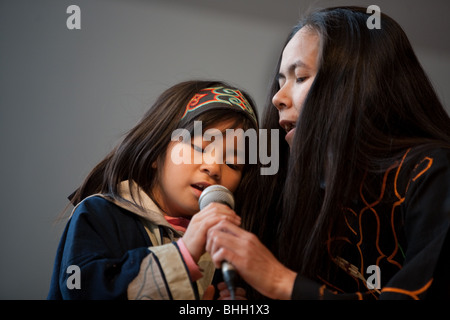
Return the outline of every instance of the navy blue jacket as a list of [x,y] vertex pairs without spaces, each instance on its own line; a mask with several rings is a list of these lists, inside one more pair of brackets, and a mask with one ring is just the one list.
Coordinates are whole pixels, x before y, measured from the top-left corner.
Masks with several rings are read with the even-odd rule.
[[[57,251],[48,299],[127,299],[127,288],[130,282],[137,276],[142,261],[149,253],[150,240],[138,216],[100,197],[92,197],[81,203],[70,219],[62,235]],[[81,289],[69,289],[66,282],[73,272],[67,272],[70,265],[75,265],[81,268]]]

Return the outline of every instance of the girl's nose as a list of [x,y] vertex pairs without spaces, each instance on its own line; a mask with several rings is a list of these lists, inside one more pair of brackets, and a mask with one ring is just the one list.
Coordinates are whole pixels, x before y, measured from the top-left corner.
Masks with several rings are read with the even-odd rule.
[[214,163],[209,163],[203,162],[200,168],[200,170],[204,173],[208,174],[211,178],[217,181],[220,180],[221,176],[221,164],[217,163],[217,161],[212,162]]

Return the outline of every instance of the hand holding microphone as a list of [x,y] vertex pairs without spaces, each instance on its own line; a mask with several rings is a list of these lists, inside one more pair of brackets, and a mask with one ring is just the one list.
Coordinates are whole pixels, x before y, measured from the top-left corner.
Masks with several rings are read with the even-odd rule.
[[[204,189],[199,199],[199,207],[201,211],[204,208],[209,204],[213,202],[223,203],[233,209],[235,204],[233,195],[226,187],[219,185],[212,185]],[[233,301],[235,298],[235,285],[236,271],[232,264],[228,263],[227,261],[223,261],[221,266],[223,278],[230,292],[231,298]]]
[[[223,261],[233,261],[233,267],[234,273],[239,272],[239,276],[249,285],[258,291],[263,295],[272,299],[290,299],[293,286],[297,273],[284,266],[273,254],[259,239],[256,235],[240,227],[240,225],[226,220],[222,220],[209,228],[206,247],[216,265],[222,264],[222,270],[224,265]],[[225,202],[228,197],[222,195],[219,202]],[[230,293],[235,288],[230,288]],[[228,272],[225,268],[222,272]]]

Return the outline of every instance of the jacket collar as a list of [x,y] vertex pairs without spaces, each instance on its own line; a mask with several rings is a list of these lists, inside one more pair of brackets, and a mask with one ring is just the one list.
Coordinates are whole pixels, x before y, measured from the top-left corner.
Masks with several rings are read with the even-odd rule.
[[166,220],[165,215],[161,210],[147,194],[139,188],[137,184],[133,181],[126,180],[121,182],[119,186],[119,191],[122,199],[111,199],[116,205],[134,213],[151,223],[169,228],[177,234],[181,235],[185,232],[176,231],[173,226]]

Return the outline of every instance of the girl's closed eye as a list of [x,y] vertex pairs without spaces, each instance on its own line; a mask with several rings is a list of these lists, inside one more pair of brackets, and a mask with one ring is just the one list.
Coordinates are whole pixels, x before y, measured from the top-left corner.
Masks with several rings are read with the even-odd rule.
[[195,151],[202,153],[204,153],[205,149],[204,150],[203,146],[197,146],[196,144],[192,143],[191,146]]
[[238,171],[242,171],[244,166],[243,164],[237,164],[234,162],[226,162],[226,165],[232,169]]
[[238,149],[239,150],[235,150],[229,151],[231,150],[227,150],[225,151],[229,153],[224,153],[224,162],[227,166],[233,170],[240,171],[242,171],[244,167],[245,159],[243,156],[243,152]]

